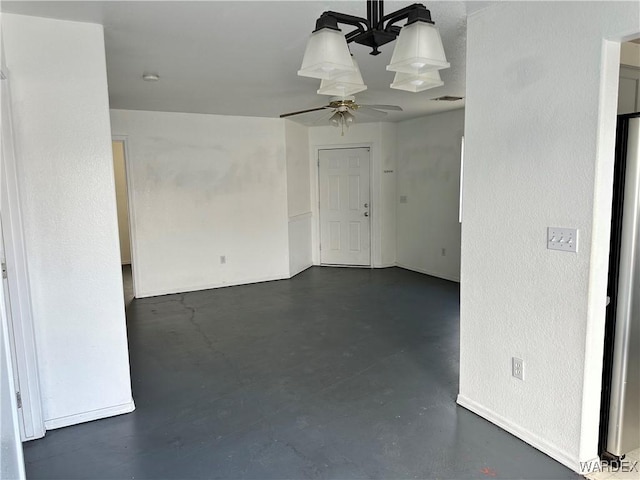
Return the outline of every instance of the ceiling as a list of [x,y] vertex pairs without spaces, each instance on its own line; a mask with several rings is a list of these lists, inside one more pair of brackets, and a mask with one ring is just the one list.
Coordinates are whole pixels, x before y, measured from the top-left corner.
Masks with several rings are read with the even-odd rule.
[[[329,97],[317,95],[318,80],[297,76],[308,37],[322,11],[331,10],[366,17],[366,0],[344,1],[175,1],[2,1],[2,12],[104,24],[110,108],[268,117],[327,104]],[[365,46],[351,44],[352,52],[358,61],[368,90],[356,95],[358,102],[366,104],[392,104],[402,106],[404,112],[390,112],[387,120],[397,121],[462,107],[465,101],[447,102],[430,100],[443,95],[465,96],[466,17],[469,13],[485,6],[487,2],[436,1],[425,3],[441,33],[450,68],[440,72],[445,86],[417,93],[389,89],[394,73],[386,71],[395,43],[381,47],[382,54],[372,57]],[[415,2],[387,1],[385,7],[386,14]],[[317,112],[291,118],[310,125],[318,118]],[[143,72],[157,73],[161,77],[159,82],[144,82],[141,77]],[[359,122],[370,120],[361,116]]]

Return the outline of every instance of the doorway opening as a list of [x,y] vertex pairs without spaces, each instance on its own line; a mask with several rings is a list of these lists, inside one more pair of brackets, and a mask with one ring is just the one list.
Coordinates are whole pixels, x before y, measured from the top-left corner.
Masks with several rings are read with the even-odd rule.
[[320,239],[320,264],[330,266],[348,266],[371,267],[371,238],[370,147],[362,148],[345,148],[318,150],[318,164]]
[[640,357],[638,353],[640,326],[640,224],[640,39],[621,44],[620,68],[612,208],[608,285],[607,290],[608,299],[606,313],[598,453],[602,459],[617,466],[631,452],[640,448],[640,410],[638,399],[640,392]]
[[135,287],[133,271],[130,211],[130,201],[127,168],[127,158],[126,139],[122,138],[115,138],[112,140],[113,160],[118,222],[119,237],[125,306],[126,308],[135,297]]

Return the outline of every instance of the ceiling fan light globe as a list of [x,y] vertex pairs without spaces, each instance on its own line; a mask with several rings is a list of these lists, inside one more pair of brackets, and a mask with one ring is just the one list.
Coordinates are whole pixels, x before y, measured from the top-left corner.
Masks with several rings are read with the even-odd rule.
[[402,28],[398,37],[396,43],[390,63],[386,68],[391,71],[414,74],[422,74],[434,70],[447,69],[450,65],[447,61],[439,32],[434,25],[426,22],[418,21]]
[[344,121],[346,125],[351,125],[354,121],[355,118],[354,115],[347,111],[344,111],[342,115]]
[[307,77],[323,79],[334,79],[338,77],[356,71],[344,36],[340,30],[335,30],[328,28],[323,28],[312,33],[308,40],[302,63],[301,69],[298,71],[298,75]]
[[390,86],[391,88],[401,90],[409,91],[415,93],[444,85],[437,70],[433,70],[420,75],[409,74],[400,72],[397,72],[394,78],[394,82]]

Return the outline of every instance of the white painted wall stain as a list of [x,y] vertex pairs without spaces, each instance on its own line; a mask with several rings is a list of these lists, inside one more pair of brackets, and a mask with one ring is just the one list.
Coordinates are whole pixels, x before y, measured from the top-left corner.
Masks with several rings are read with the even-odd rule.
[[[149,296],[289,277],[287,178],[284,125],[283,120],[256,118],[174,113],[111,110],[113,133],[128,135],[129,165],[136,222],[136,286],[138,296]],[[226,256],[226,264],[220,264],[220,256]]]

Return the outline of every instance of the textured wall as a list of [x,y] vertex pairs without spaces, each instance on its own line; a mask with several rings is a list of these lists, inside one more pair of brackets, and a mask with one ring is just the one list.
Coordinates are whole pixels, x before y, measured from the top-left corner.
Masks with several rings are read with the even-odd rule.
[[[284,122],[278,119],[155,112],[111,110],[113,134],[128,136],[128,162],[132,205],[135,227],[132,231],[136,296],[149,296],[289,277],[287,188]],[[220,256],[226,256],[226,264],[221,263]]]
[[[460,109],[398,123],[398,168],[397,218],[397,261],[400,266],[450,280],[460,281],[460,226],[458,218],[459,208],[460,150],[464,127],[464,110]],[[400,203],[400,197],[405,197],[407,203]]]
[[103,35],[102,26],[6,14],[2,16],[6,58],[11,77],[17,162],[23,205],[23,215],[44,416],[47,429],[132,410],[122,283],[120,264]]
[[312,244],[311,233],[312,224],[311,201],[311,188],[309,153],[308,128],[287,120],[285,126],[286,159],[287,165],[287,193],[289,224],[289,275],[295,275],[312,265]]
[[294,217],[298,215],[309,213],[311,209],[310,188],[310,176],[309,149],[308,128],[304,126],[285,119],[285,134],[286,150],[287,172],[287,191],[288,213],[289,217]]
[[[510,2],[490,7],[468,17],[467,96],[465,126],[464,214],[462,231],[460,403],[499,424],[574,469],[579,469],[578,462],[596,457],[605,304],[619,46],[603,40],[640,31],[640,15],[638,2],[554,2],[552,7],[541,2]],[[546,230],[549,225],[579,228],[579,252],[575,255],[546,249]],[[511,356],[524,359],[525,381],[511,377]]]

